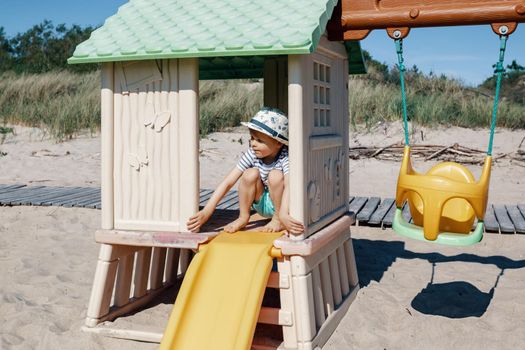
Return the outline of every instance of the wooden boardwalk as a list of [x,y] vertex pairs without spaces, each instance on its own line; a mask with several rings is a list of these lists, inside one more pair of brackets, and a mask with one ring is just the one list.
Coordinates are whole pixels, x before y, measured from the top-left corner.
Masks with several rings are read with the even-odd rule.
[[[0,185],[0,205],[5,206],[27,205],[34,206],[52,206],[75,207],[101,209],[100,188],[90,187],[65,187],[31,186],[15,184],[17,185]],[[395,210],[394,199],[390,198],[382,199],[378,197],[349,197],[350,211],[356,212],[356,224],[385,228],[391,226]],[[493,233],[512,234],[516,233],[525,234],[525,204],[509,205],[489,205],[485,217],[485,231]],[[230,191],[220,202],[217,209],[228,210],[237,210],[239,205],[236,191]],[[213,191],[204,189],[200,193],[200,206],[205,205]],[[403,214],[407,221],[411,220],[410,212],[408,206],[404,205]]]

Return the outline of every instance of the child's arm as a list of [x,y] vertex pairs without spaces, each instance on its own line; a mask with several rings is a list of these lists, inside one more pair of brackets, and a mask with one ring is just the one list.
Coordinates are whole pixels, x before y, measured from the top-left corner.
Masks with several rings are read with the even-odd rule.
[[299,221],[293,218],[289,214],[289,178],[288,174],[284,174],[284,187],[283,196],[280,209],[279,219],[288,232],[295,235],[300,234],[304,232],[304,228],[303,224]]
[[216,207],[219,202],[224,196],[233,186],[238,180],[241,176],[243,172],[236,167],[230,171],[230,172],[221,182],[216,189],[204,208],[193,216],[188,219],[187,226],[188,230],[192,232],[198,232],[200,228],[211,216]]

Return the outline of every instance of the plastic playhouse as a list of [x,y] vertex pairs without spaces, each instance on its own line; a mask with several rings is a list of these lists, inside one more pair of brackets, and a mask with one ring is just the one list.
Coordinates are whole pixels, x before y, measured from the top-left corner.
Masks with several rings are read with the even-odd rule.
[[[101,63],[102,165],[102,227],[94,236],[101,246],[84,330],[110,336],[161,343],[161,349],[312,349],[322,347],[347,311],[359,288],[350,230],[354,217],[348,210],[348,74],[366,72],[358,41],[373,29],[384,28],[397,39],[406,36],[410,27],[501,22],[522,22],[525,8],[519,1],[459,1],[454,2],[418,1],[361,1],[341,0],[270,1],[226,0],[218,1],[132,0],[121,8],[76,49],[70,63]],[[232,234],[217,233],[222,221],[212,216],[210,227],[197,234],[188,233],[184,222],[199,209],[199,79],[264,78],[264,104],[285,111],[289,118],[290,192],[290,214],[305,224],[305,233],[293,239],[274,234],[245,231]],[[173,285],[181,286],[166,328],[157,332],[114,329],[100,324],[144,307]],[[278,307],[260,306],[267,288],[278,292]],[[280,334],[253,337],[259,325],[274,325]],[[277,260],[277,271],[271,270],[273,258]]]

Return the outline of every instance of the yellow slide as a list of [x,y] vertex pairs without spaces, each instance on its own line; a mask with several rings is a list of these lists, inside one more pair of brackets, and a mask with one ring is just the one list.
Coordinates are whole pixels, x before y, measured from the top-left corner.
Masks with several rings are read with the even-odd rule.
[[206,350],[210,349],[219,350],[249,349],[250,348],[272,264],[272,258],[270,254],[274,240],[283,234],[247,231],[241,231],[233,234],[221,233],[208,244],[201,247],[193,259],[187,271],[163,336],[160,347],[161,350]]

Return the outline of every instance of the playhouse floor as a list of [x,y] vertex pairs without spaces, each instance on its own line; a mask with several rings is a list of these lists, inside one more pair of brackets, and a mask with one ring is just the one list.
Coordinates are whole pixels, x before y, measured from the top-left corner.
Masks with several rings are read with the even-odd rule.
[[[221,231],[224,227],[233,221],[238,218],[238,210],[226,209],[216,209],[212,216],[205,225],[201,228],[201,232],[217,232]],[[248,224],[243,230],[256,230],[262,227],[269,222],[269,219],[265,218],[254,212],[253,212],[250,218],[250,222]]]

